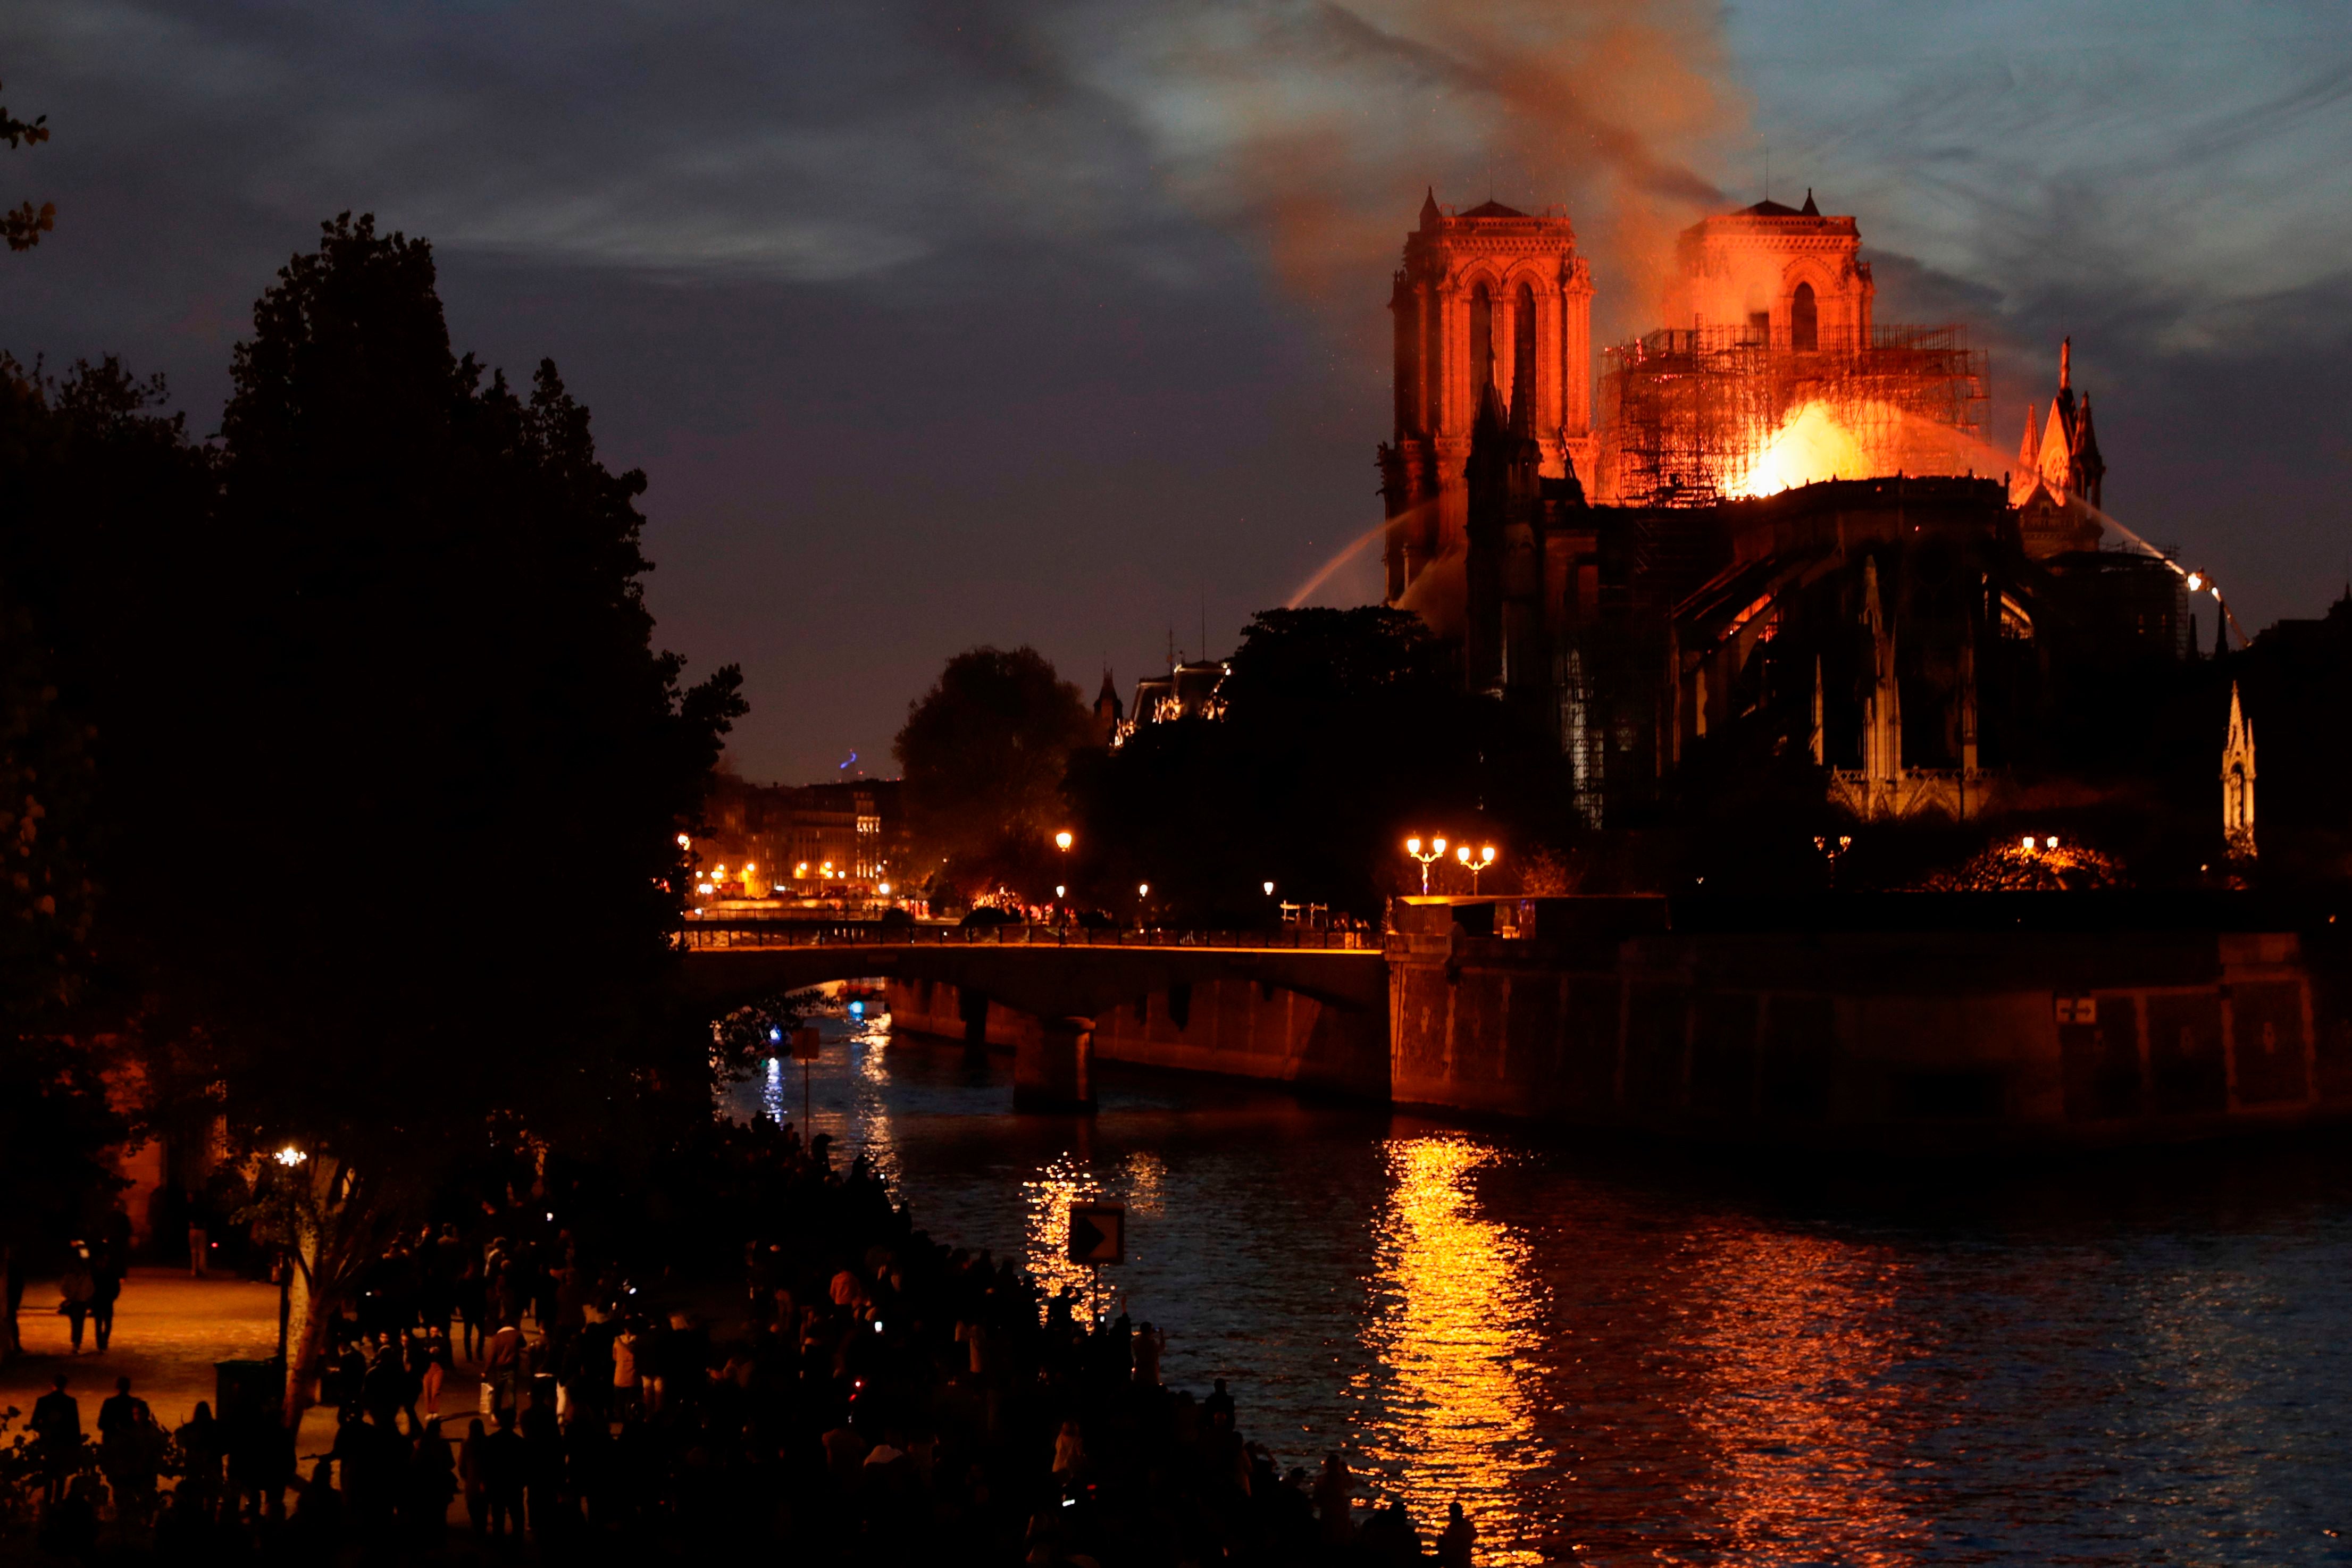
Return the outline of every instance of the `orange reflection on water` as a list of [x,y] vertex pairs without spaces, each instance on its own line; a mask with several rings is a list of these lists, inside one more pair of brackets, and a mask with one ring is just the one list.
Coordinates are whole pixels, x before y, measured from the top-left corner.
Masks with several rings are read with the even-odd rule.
[[1391,1140],[1386,1148],[1391,1192],[1377,1223],[1373,1311],[1364,1368],[1350,1382],[1359,1403],[1380,1407],[1379,1417],[1362,1422],[1363,1455],[1401,1492],[1426,1541],[1444,1523],[1447,1504],[1460,1500],[1481,1531],[1480,1560],[1497,1563],[1538,1563],[1541,1555],[1498,1538],[1519,1510],[1512,1492],[1519,1479],[1549,1464],[1537,1440],[1538,1333],[1544,1307],[1532,1281],[1528,1244],[1517,1231],[1476,1215],[1470,1177],[1497,1157],[1494,1148],[1470,1137],[1454,1134]]
[[1933,1545],[1931,1522],[1916,1515],[1885,1464],[1893,1427],[1914,1427],[1935,1417],[1890,1375],[1904,1360],[1927,1353],[1899,1330],[1897,1263],[1890,1250],[1798,1234],[1758,1231],[1710,1257],[1690,1283],[1698,1292],[1687,1361],[1696,1385],[1687,1416],[1695,1437],[1711,1451],[1703,1499],[1723,1548],[1743,1563],[1909,1563]]
[[1093,1269],[1067,1260],[1068,1212],[1072,1202],[1098,1190],[1089,1161],[1081,1155],[1066,1152],[1054,1158],[1022,1184],[1027,1269],[1048,1299],[1065,1286],[1076,1287],[1083,1301],[1096,1281]]

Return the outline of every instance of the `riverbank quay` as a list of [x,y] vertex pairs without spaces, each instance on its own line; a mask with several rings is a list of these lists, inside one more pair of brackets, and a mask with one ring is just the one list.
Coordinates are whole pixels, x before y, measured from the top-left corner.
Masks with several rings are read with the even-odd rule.
[[[387,1350],[416,1327],[379,1301],[357,1343],[361,1375],[339,1381],[298,1440],[301,1466],[278,1468],[259,1482],[184,1425],[141,1460],[113,1439],[50,1447],[49,1435],[9,1450],[6,1558],[17,1561],[425,1561],[479,1554],[703,1559],[717,1552],[781,1551],[808,1562],[1079,1564],[1413,1561],[1421,1555],[1400,1511],[1377,1511],[1356,1527],[1345,1465],[1285,1474],[1243,1432],[1233,1394],[1169,1389],[1158,1375],[1162,1339],[1144,1323],[1089,1321],[1072,1289],[1048,1296],[1009,1261],[932,1242],[862,1160],[841,1171],[789,1129],[764,1123],[729,1134],[728,1182],[706,1197],[744,1222],[743,1270],[730,1291],[600,1270],[573,1258],[560,1271],[597,1282],[572,1322],[563,1289],[519,1291],[510,1374],[499,1375],[497,1335],[482,1359],[499,1413],[475,1433],[471,1417],[421,1422]],[[254,1301],[243,1301],[220,1344],[249,1349]],[[78,1419],[89,1436],[100,1412],[89,1389]],[[191,1366],[210,1343],[186,1333]]]
[[2088,1149],[2289,1132],[2352,1116],[2352,896],[2218,894],[1874,894],[1775,900],[1705,897],[1399,902],[1388,936],[1391,1096],[1402,1105],[1727,1144],[1919,1155],[2014,1148]]
[[1217,978],[1143,990],[1087,1018],[1047,1019],[973,985],[891,976],[887,998],[896,1030],[1055,1062],[1061,1081],[1084,1084],[1095,1061],[1262,1082],[1396,1106],[1657,1141],[1908,1157],[2036,1148],[2058,1152],[2285,1134],[2352,1118],[2352,894],[2123,892],[1904,893],[1748,898],[1699,894],[1538,898],[1403,898],[1392,901],[1380,948],[1386,993],[1369,1004],[1306,995],[1272,979]]

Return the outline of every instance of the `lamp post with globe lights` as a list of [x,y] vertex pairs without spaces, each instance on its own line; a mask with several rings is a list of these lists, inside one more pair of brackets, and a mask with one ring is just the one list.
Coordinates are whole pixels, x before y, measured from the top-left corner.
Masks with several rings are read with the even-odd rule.
[[1421,863],[1421,893],[1425,896],[1429,892],[1429,867],[1443,858],[1447,846],[1447,841],[1443,837],[1436,837],[1430,841],[1428,849],[1424,852],[1423,841],[1417,836],[1404,840],[1404,852]]
[[1469,871],[1473,884],[1473,896],[1476,895],[1478,873],[1491,866],[1498,855],[1496,849],[1491,844],[1483,846],[1475,855],[1467,843],[1456,848],[1456,862]]

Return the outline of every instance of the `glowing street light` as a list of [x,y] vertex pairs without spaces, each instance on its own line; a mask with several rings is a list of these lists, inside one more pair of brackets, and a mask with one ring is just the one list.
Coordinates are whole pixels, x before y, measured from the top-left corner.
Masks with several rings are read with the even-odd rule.
[[1137,888],[1138,903],[1138,932],[1145,929],[1144,900],[1148,897],[1150,887],[1149,882],[1139,882]]
[[271,1157],[281,1166],[290,1169],[305,1162],[308,1157],[307,1152],[290,1144],[275,1152]]
[[1443,858],[1448,841],[1443,837],[1433,838],[1430,842],[1430,848],[1424,852],[1422,841],[1418,836],[1406,838],[1403,847],[1408,856],[1420,862],[1422,866],[1422,894],[1426,896],[1429,892],[1429,867]]
[[1271,897],[1275,892],[1276,884],[1272,880],[1266,880],[1262,884],[1263,892],[1267,896]]
[[679,832],[675,838],[679,850],[691,850],[691,836],[684,832]]
[[1478,873],[1492,865],[1498,854],[1496,847],[1490,844],[1482,847],[1475,858],[1467,845],[1459,846],[1456,860],[1469,870],[1473,883],[1473,896],[1476,895]]
[[1067,852],[1072,848],[1074,841],[1074,835],[1069,830],[1061,830],[1055,834],[1054,841],[1057,849],[1063,852]]

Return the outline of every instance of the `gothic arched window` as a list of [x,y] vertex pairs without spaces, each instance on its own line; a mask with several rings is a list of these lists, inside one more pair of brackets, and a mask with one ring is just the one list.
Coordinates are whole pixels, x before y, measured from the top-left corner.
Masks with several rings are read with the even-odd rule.
[[1470,364],[1474,378],[1471,392],[1473,415],[1483,394],[1483,388],[1494,381],[1495,361],[1492,316],[1493,303],[1490,288],[1481,282],[1473,290],[1470,304]]
[[1819,346],[1818,308],[1815,291],[1810,283],[1800,283],[1794,292],[1790,313],[1792,350],[1801,352],[1815,351]]
[[1534,393],[1537,383],[1536,306],[1531,287],[1523,281],[1517,287],[1513,301],[1514,374],[1511,398],[1513,423],[1525,431],[1533,431]]

